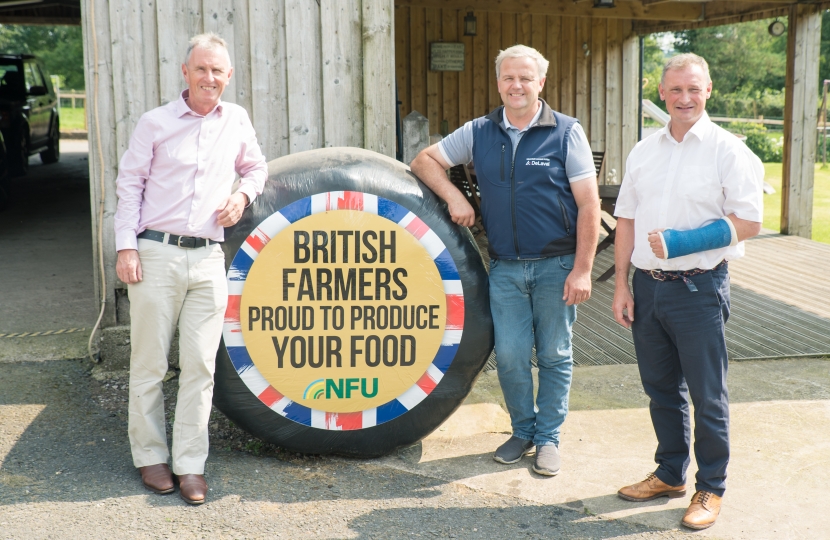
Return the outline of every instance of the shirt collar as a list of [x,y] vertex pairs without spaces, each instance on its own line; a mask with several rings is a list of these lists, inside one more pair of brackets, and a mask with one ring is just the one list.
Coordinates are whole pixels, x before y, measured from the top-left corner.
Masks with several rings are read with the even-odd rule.
[[[187,100],[189,97],[189,89],[184,89],[176,102],[176,114],[178,118],[188,113],[192,114],[196,116],[201,116],[188,107]],[[220,100],[216,107],[208,113],[208,115],[216,111],[217,111],[221,114],[223,110],[223,102]]]
[[541,101],[539,103],[540,105],[535,115],[524,129],[520,130],[509,122],[506,112],[506,106],[503,110],[503,124],[506,129],[515,129],[521,133],[525,131],[534,125],[538,123],[542,113],[543,107]]
[[[713,124],[705,110],[701,118],[690,128],[683,140],[690,134],[694,135],[698,140],[703,141],[710,128]],[[666,137],[673,142],[678,143],[672,136],[670,131],[671,121],[668,122],[661,130]]]

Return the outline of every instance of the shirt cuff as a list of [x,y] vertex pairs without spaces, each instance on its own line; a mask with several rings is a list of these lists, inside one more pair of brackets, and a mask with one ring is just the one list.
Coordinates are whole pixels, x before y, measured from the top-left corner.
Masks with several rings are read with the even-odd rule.
[[246,208],[252,204],[256,197],[256,192],[253,186],[241,185],[237,191],[237,193],[241,193],[245,194],[248,198],[248,203],[246,206]]
[[596,172],[594,171],[589,173],[588,172],[578,175],[572,178],[568,177],[569,183],[573,183],[590,178],[592,178],[596,176]]
[[456,165],[449,159],[447,154],[443,147],[442,141],[440,141],[437,145],[439,151],[445,162],[451,166],[451,167]]
[[135,231],[131,230],[124,230],[116,233],[116,251],[120,251],[124,250],[129,249],[137,250],[137,240]]

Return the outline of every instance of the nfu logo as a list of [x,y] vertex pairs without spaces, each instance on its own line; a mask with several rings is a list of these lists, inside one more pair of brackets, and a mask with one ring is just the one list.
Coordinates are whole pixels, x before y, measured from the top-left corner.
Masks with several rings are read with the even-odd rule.
[[550,158],[528,158],[525,166],[537,166],[550,167]]
[[378,378],[371,379],[371,392],[368,388],[368,379],[364,378],[344,378],[339,379],[318,379],[309,384],[305,390],[303,396],[303,400],[314,399],[351,399],[353,390],[356,394],[359,389],[361,395],[366,398],[372,398],[376,396],[378,392]]

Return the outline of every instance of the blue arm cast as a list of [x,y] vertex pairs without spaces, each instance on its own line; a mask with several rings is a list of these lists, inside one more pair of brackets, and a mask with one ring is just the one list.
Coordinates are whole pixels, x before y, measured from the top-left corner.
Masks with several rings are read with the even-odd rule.
[[703,227],[697,229],[682,231],[667,229],[660,233],[663,239],[665,255],[667,259],[678,257],[737,244],[737,234],[728,218],[723,218]]

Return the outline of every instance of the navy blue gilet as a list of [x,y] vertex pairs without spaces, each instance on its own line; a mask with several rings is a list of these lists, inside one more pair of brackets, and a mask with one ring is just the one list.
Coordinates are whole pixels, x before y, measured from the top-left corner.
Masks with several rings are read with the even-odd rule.
[[481,209],[483,222],[489,242],[490,258],[511,260],[550,257],[575,253],[577,208],[566,173],[565,167],[570,131],[577,120],[552,110],[542,99],[542,111],[538,123],[527,130],[518,143],[514,159],[512,141],[502,125],[503,107],[473,121],[473,159],[481,196]]

